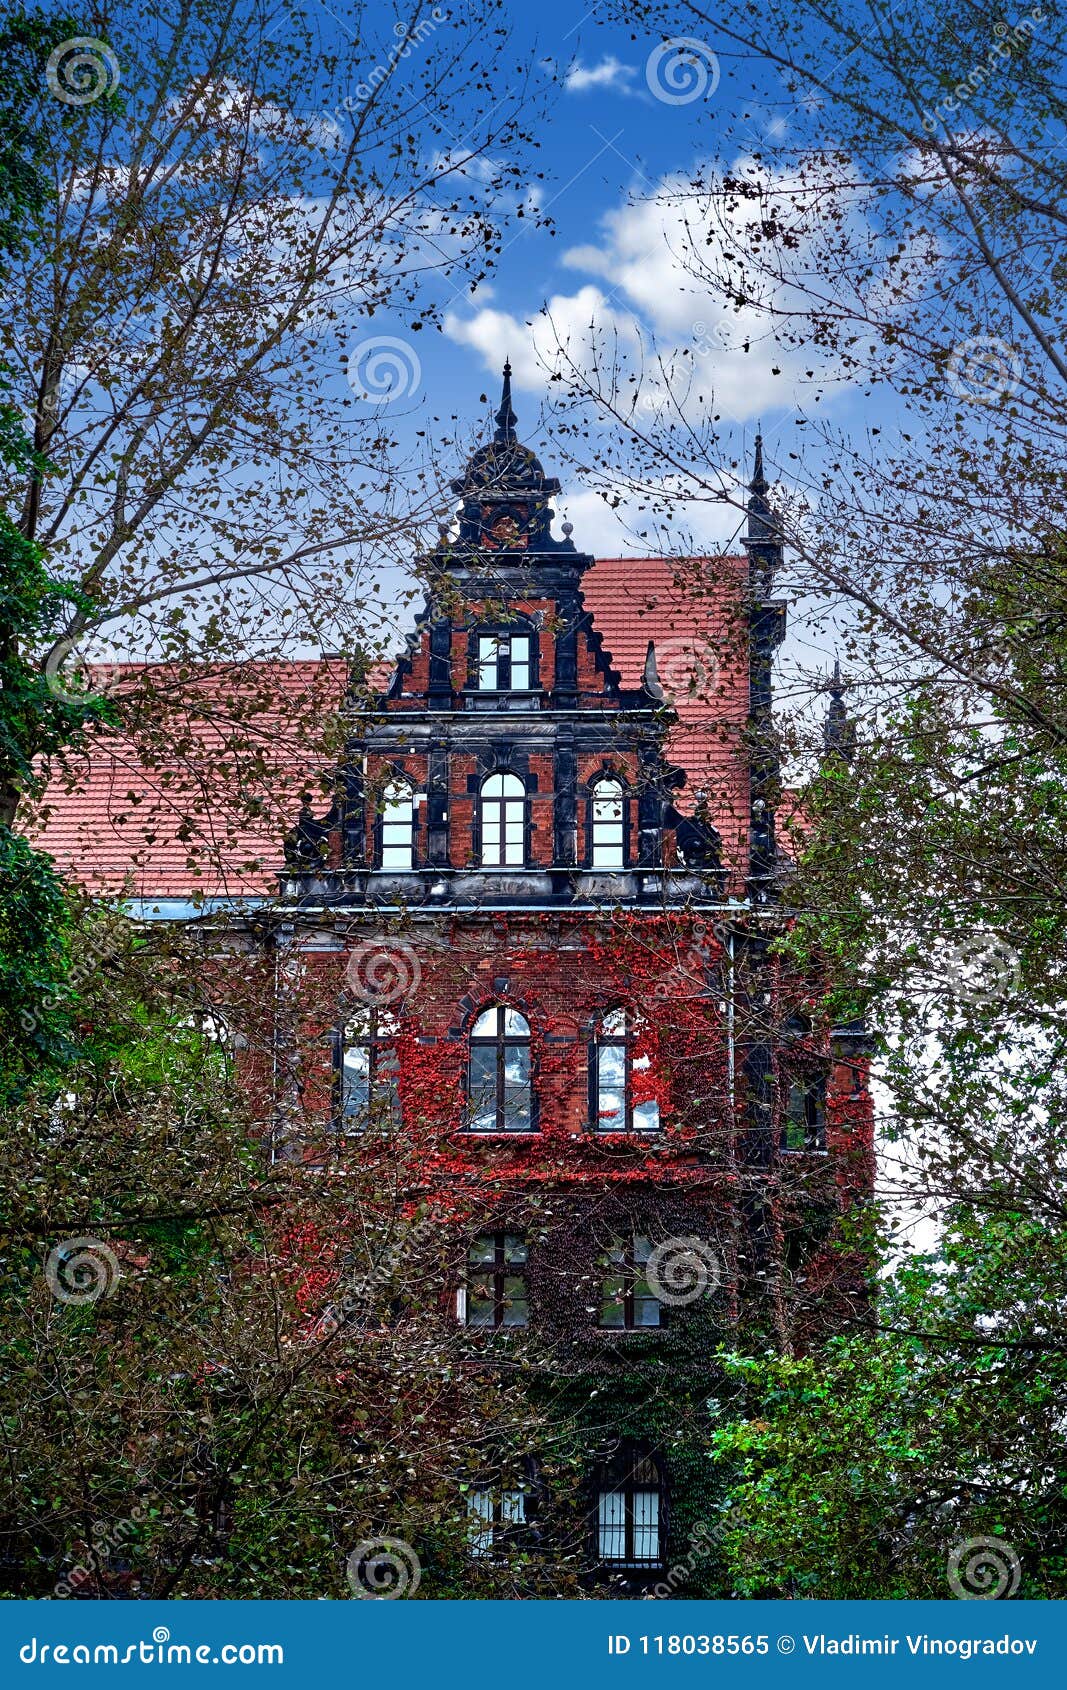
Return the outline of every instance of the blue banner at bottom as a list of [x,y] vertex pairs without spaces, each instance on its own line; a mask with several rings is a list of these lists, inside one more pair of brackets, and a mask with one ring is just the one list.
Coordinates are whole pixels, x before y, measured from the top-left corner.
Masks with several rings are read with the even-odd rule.
[[324,1676],[392,1683],[525,1684],[547,1672],[551,1690],[649,1686],[810,1686],[1025,1685],[1062,1684],[1067,1653],[1067,1603],[1021,1601],[851,1602],[453,1602],[369,1599],[347,1602],[249,1602],[11,1601],[0,1605],[0,1658],[3,1686],[105,1679],[120,1683],[150,1675],[158,1687],[172,1677],[226,1685],[230,1673],[280,1686],[324,1683]]

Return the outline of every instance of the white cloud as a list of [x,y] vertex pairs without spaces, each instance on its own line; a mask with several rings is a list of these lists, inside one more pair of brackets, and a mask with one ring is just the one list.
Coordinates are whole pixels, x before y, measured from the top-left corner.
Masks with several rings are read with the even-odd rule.
[[691,487],[682,499],[677,498],[678,478],[674,478],[675,497],[668,480],[647,488],[639,498],[632,494],[614,494],[608,499],[591,487],[565,488],[552,504],[560,519],[570,520],[574,527],[573,540],[578,549],[600,557],[646,555],[711,555],[738,550],[737,537],[742,517],[730,503],[694,500]]
[[631,85],[636,73],[635,68],[624,63],[613,55],[609,55],[593,65],[585,66],[578,59],[568,68],[564,82],[565,91],[575,93],[586,92],[593,89],[605,89],[617,93],[628,94],[633,92]]
[[[648,195],[614,208],[601,219],[600,242],[571,247],[562,257],[566,268],[597,278],[598,286],[585,280],[574,293],[559,292],[527,320],[501,311],[482,311],[469,318],[450,312],[444,324],[451,337],[482,352],[489,370],[509,351],[519,386],[542,393],[556,371],[566,379],[570,362],[602,387],[605,368],[612,368],[623,393],[640,395],[641,409],[650,415],[675,403],[693,420],[712,410],[741,423],[802,403],[813,385],[832,381],[843,391],[841,376],[812,346],[790,346],[777,337],[767,306],[783,318],[805,311],[804,278],[817,270],[812,250],[819,234],[805,226],[808,206],[789,177],[773,177],[750,161],[739,160],[731,173],[744,173],[765,192],[727,203],[696,194],[688,176],[668,175]],[[729,269],[731,252],[745,247],[749,229],[768,216],[768,201],[773,201],[778,221],[792,224],[791,275],[766,279],[760,304],[734,309],[706,273]],[[856,215],[862,217],[862,185],[857,184]],[[713,172],[707,165],[693,174],[706,180]]]

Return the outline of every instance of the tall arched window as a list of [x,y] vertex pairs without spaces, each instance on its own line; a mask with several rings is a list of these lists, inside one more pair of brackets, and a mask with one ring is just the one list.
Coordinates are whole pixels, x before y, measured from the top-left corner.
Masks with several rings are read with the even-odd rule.
[[631,1011],[620,1008],[606,1011],[596,1022],[590,1052],[591,1111],[595,1130],[611,1132],[658,1131],[660,1127],[659,1102],[650,1051],[642,1048],[643,1036],[647,1039],[647,1029],[642,1028]]
[[601,1468],[597,1488],[597,1547],[600,1560],[606,1565],[622,1568],[655,1568],[661,1565],[666,1544],[666,1494],[660,1467],[655,1457],[625,1444],[615,1459]]
[[482,785],[480,795],[480,815],[481,862],[485,866],[522,866],[525,861],[525,822],[526,792],[522,781],[513,773],[497,773],[487,777]]
[[407,781],[397,780],[387,786],[382,795],[380,867],[395,871],[409,871],[413,868],[414,846],[414,794]]
[[471,1029],[468,1082],[471,1132],[533,1131],[533,1122],[529,1023],[511,1006],[495,1005],[480,1014]]
[[624,791],[620,782],[611,778],[603,778],[593,786],[590,802],[591,862],[593,868],[620,869],[625,866]]
[[368,1007],[355,1014],[341,1036],[339,1056],[340,1124],[344,1132],[359,1132],[371,1125],[387,1128],[399,1125],[400,1115],[397,1044],[398,1024],[395,1017],[387,1012]]

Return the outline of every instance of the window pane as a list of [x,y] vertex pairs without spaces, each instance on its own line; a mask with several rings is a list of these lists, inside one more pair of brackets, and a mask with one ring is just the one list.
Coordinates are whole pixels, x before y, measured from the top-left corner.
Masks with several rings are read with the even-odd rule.
[[493,1282],[490,1277],[477,1276],[471,1279],[468,1287],[467,1310],[467,1324],[472,1327],[493,1327],[496,1323],[496,1306]]
[[625,1086],[625,1050],[623,1046],[611,1044],[600,1044],[598,1052],[598,1072],[601,1084],[621,1089]]
[[493,1505],[491,1493],[487,1491],[476,1491],[469,1494],[467,1499],[468,1525],[471,1554],[476,1557],[484,1557],[492,1554],[493,1546]]
[[496,1101],[497,1091],[496,1064],[497,1052],[495,1046],[473,1045],[470,1054],[470,1102],[473,1114],[471,1125],[473,1130],[491,1131],[496,1129]]
[[601,1033],[608,1038],[624,1038],[627,1031],[627,1018],[625,1009],[618,1009],[607,1012],[601,1019]]
[[790,1086],[787,1116],[783,1131],[783,1147],[788,1150],[804,1150],[807,1138],[806,1101],[804,1088],[795,1082]]
[[504,1045],[504,1071],[506,1084],[510,1086],[524,1086],[528,1083],[530,1068],[530,1045],[525,1042],[506,1041]]
[[509,1038],[516,1037],[528,1037],[530,1033],[529,1024],[523,1015],[515,1008],[508,1006],[504,1006],[498,1011],[503,1017],[503,1031]]
[[472,1037],[494,1037],[497,1031],[500,1010],[498,1006],[491,1006],[479,1015],[472,1026]]
[[524,1327],[528,1325],[528,1302],[525,1279],[517,1275],[509,1275],[504,1277],[503,1285],[504,1297],[503,1324],[507,1327]]
[[528,1086],[506,1086],[504,1103],[505,1113],[504,1123],[506,1130],[517,1131],[529,1131],[531,1127],[530,1091]]
[[643,1131],[658,1131],[660,1127],[659,1106],[657,1101],[651,1100],[639,1103],[635,1103],[632,1111],[633,1119],[633,1129]]
[[642,1280],[635,1286],[634,1301],[634,1326],[644,1328],[658,1328],[661,1323],[661,1306],[658,1300],[649,1292],[646,1284]]
[[600,1326],[611,1328],[623,1328],[625,1324],[625,1313],[624,1300],[626,1285],[625,1276],[606,1276],[602,1282],[599,1321]]
[[654,1562],[659,1560],[659,1493],[638,1491],[633,1494],[633,1532],[634,1556],[637,1561]]
[[506,1490],[502,1493],[500,1518],[503,1525],[521,1524],[525,1522],[525,1492],[518,1490]]
[[470,1246],[468,1253],[468,1261],[471,1265],[476,1266],[495,1263],[496,1255],[496,1240],[494,1235],[484,1235],[475,1239]]
[[625,1501],[620,1493],[600,1491],[598,1499],[598,1546],[601,1559],[608,1561],[622,1561],[625,1556]]
[[370,1097],[370,1051],[367,1045],[350,1045],[344,1050],[342,1072],[342,1113],[346,1128],[350,1130],[365,1125],[369,1109]]
[[479,636],[478,652],[479,656],[478,684],[480,689],[495,690],[498,685],[498,643],[495,637],[487,636]]
[[504,1258],[507,1263],[527,1263],[528,1255],[526,1240],[520,1235],[513,1235],[507,1234],[504,1238]]
[[598,1094],[596,1127],[602,1131],[625,1131],[625,1100],[624,1093],[600,1087]]

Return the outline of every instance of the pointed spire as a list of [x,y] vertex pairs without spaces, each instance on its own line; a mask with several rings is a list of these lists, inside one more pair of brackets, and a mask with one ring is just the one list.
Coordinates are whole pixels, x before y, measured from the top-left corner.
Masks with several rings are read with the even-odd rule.
[[755,443],[755,461],[753,478],[749,485],[751,493],[765,493],[769,487],[764,473],[763,450],[763,438],[761,432],[757,432]]
[[496,443],[502,445],[516,441],[515,427],[517,418],[512,408],[511,387],[511,369],[510,362],[506,360],[503,371],[503,383],[501,404],[495,418],[497,426],[495,436]]
[[835,656],[834,672],[829,687],[831,701],[829,705],[823,731],[824,750],[827,757],[839,757],[846,763],[850,763],[854,755],[856,738],[855,727],[849,718],[844,702],[845,684],[842,679],[839,658]]

